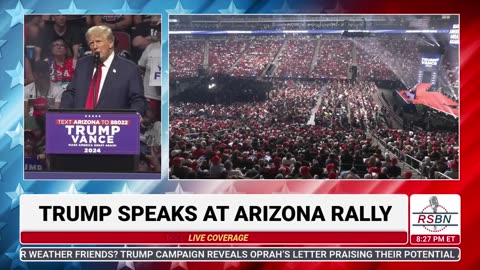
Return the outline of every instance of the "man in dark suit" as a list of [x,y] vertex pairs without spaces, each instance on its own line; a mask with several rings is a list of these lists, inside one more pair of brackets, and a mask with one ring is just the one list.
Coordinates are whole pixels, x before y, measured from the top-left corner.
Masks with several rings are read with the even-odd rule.
[[130,109],[135,110],[143,115],[146,109],[147,104],[144,95],[143,84],[139,67],[134,63],[129,60],[116,56],[114,52],[114,36],[111,29],[106,26],[93,26],[87,31],[86,36],[87,41],[92,52],[99,55],[99,72],[95,74],[97,67],[94,66],[94,56],[87,56],[78,60],[73,79],[63,93],[60,107],[65,108],[88,109]]

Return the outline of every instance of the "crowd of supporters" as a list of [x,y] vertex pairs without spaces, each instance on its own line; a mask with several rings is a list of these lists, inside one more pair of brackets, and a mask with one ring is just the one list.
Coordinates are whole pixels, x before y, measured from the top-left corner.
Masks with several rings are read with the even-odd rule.
[[[170,177],[194,179],[199,178],[219,179],[230,178],[306,179],[369,178],[392,179],[409,178],[413,175],[411,171],[403,171],[398,165],[403,156],[395,156],[383,153],[379,145],[367,131],[372,131],[379,127],[381,131],[390,132],[378,119],[379,111],[373,97],[377,90],[374,82],[362,82],[356,83],[345,80],[336,80],[328,82],[311,81],[275,80],[273,89],[268,100],[264,102],[248,103],[236,103],[232,105],[191,103],[170,103]],[[379,131],[374,134],[382,138],[379,134],[384,134]],[[451,133],[451,138],[455,140],[455,135]]]
[[142,119],[141,126],[141,136],[139,140],[142,149],[139,159],[138,171],[146,172],[160,171],[160,87],[149,85],[149,79],[153,57],[161,58],[158,48],[160,33],[160,16],[122,15],[26,15],[25,20],[25,65],[24,79],[25,149],[25,155],[24,162],[26,171],[39,171],[48,170],[48,158],[45,152],[45,113],[50,109],[59,107],[62,94],[73,77],[77,60],[91,53],[85,37],[85,33],[89,27],[96,25],[107,25],[112,29],[115,36],[115,53],[120,56],[131,60],[139,64],[139,68],[144,71],[144,82],[145,96],[149,103],[149,107]]
[[335,39],[331,40],[325,39],[327,40],[319,40],[319,49],[317,59],[313,70],[310,76],[313,78],[324,78],[347,79],[348,68],[352,61],[352,57],[351,53],[353,48],[351,41],[344,39]]
[[182,77],[194,77],[198,76],[198,72],[199,68],[203,65],[204,60],[205,48],[205,41],[192,40],[188,41],[178,41],[172,38],[170,41],[170,59],[169,59],[171,67],[170,73],[173,78]]
[[197,77],[200,66],[209,67],[213,73],[224,73],[232,76],[247,77],[259,77],[271,63],[276,67],[273,77],[284,78],[351,79],[349,72],[352,66],[358,66],[358,77],[363,80],[399,80],[408,87],[415,85],[418,79],[418,69],[420,57],[413,40],[406,40],[397,38],[391,39],[384,36],[354,39],[329,35],[305,35],[292,34],[288,35],[261,35],[249,36],[224,35],[211,40],[209,36],[201,36],[194,39],[171,35],[170,40],[170,50],[171,78],[176,79],[180,78]]
[[377,137],[387,143],[388,146],[398,149],[400,158],[405,160],[407,155],[421,162],[419,168],[423,176],[434,179],[442,178],[437,172],[444,174],[451,178],[458,178],[458,173],[459,157],[458,150],[459,148],[458,133],[452,132],[429,132],[420,130],[412,131],[388,129],[379,129],[374,133]]
[[288,39],[283,49],[280,53],[276,61],[277,65],[274,76],[277,77],[303,78],[308,77],[309,70],[312,62],[315,51],[316,44],[316,40],[312,39],[303,39],[294,36],[295,39]]
[[374,79],[385,80],[395,80],[400,79],[408,89],[417,84],[418,70],[420,60],[420,56],[414,40],[409,40],[393,39],[386,37],[379,38],[367,38],[355,40],[355,44],[358,49],[358,61],[361,78],[368,80]]
[[273,62],[276,56],[285,40],[281,36],[275,35],[271,36],[267,35],[268,36],[257,36],[247,47],[247,48],[235,66],[232,67],[230,74],[237,77],[253,77],[261,75],[261,74],[265,68],[266,64]]
[[447,49],[442,62],[439,70],[438,79],[438,86],[431,89],[440,92],[452,99],[458,102],[459,98],[458,92],[459,88],[459,65],[458,61],[459,55],[458,48],[451,48]]
[[[205,36],[199,53],[208,57],[206,63],[214,73],[223,73],[237,77],[246,76],[260,78],[269,68],[268,63],[275,65],[273,76],[264,76],[275,82],[265,102],[237,103],[224,105],[213,102],[208,103],[170,102],[170,178],[211,178],[215,179],[234,178],[291,178],[295,179],[358,178],[391,178],[396,179],[412,177],[412,171],[400,169],[399,163],[411,157],[421,162],[419,169],[421,177],[439,178],[439,172],[453,178],[459,177],[447,169],[458,167],[458,132],[442,133],[419,131],[409,128],[400,131],[391,128],[393,121],[389,121],[386,107],[376,105],[375,96],[379,94],[375,81],[400,81],[406,85],[416,85],[420,57],[414,39],[382,36],[362,38],[349,38],[325,35],[261,35],[236,37],[224,35],[210,39]],[[440,151],[442,158],[435,158],[429,160],[442,160],[448,165],[444,168],[423,165],[426,156],[430,155],[432,148]],[[396,154],[385,153],[379,142],[399,150]],[[354,81],[350,69],[352,65],[358,66],[358,78]],[[408,144],[399,142],[412,132],[413,136]],[[176,45],[192,42],[178,38]],[[174,58],[178,52],[174,49],[169,52]],[[439,137],[434,144],[429,141],[432,137]],[[422,156],[416,155],[422,151]]]
[[221,40],[213,40],[209,42],[209,57],[208,61],[212,69],[212,73],[227,73],[232,66],[246,49],[250,41],[245,39],[235,38],[228,38]]

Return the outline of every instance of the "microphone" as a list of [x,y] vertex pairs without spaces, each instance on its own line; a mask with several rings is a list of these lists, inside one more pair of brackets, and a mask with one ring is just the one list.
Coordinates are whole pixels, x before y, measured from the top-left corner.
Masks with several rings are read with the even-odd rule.
[[97,68],[99,63],[99,59],[100,61],[99,57],[100,57],[98,52],[95,52],[94,55],[94,67]]
[[[439,205],[438,198],[435,196],[431,196],[429,200],[430,206],[435,214],[436,212],[437,214],[437,209]],[[437,226],[434,226],[434,230],[438,229],[437,228]]]
[[436,196],[432,196],[431,198],[430,196],[429,202],[432,209],[435,214],[437,211],[437,209],[439,205],[438,198]]

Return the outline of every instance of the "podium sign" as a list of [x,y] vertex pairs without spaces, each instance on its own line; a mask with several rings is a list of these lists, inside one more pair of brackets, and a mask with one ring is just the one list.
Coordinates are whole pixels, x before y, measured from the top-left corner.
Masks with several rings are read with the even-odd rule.
[[120,155],[137,155],[140,153],[139,132],[139,115],[135,113],[113,113],[93,111],[91,112],[47,112],[46,117],[46,153],[51,154],[77,154]]

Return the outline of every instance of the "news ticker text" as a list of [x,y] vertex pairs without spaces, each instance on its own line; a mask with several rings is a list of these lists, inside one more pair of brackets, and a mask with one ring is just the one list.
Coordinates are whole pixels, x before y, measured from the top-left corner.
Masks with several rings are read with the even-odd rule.
[[85,248],[70,247],[66,248],[34,247],[25,247],[20,249],[20,260],[25,261],[460,261],[460,248],[363,248],[359,247],[345,248],[258,248],[173,248],[132,248],[128,247],[118,248],[101,248],[97,247]]

